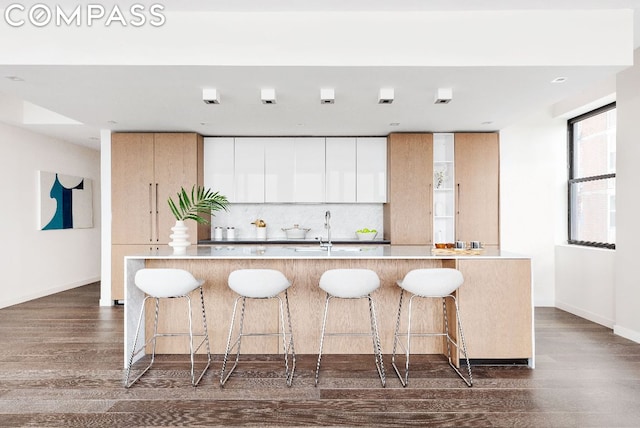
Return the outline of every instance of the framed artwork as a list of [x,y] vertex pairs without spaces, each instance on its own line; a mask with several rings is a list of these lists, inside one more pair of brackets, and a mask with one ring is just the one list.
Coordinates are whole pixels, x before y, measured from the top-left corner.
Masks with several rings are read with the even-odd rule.
[[82,228],[93,228],[93,209],[92,180],[87,178],[65,175],[58,173],[39,171],[40,197],[40,217],[39,226],[41,230],[48,230]]

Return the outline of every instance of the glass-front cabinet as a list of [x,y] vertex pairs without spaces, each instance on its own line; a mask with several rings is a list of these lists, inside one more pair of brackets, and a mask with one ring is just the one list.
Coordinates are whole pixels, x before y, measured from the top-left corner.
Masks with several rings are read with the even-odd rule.
[[455,178],[454,171],[454,133],[434,133],[433,136],[433,211],[433,238],[435,243],[451,243],[455,241],[455,199],[454,182]]

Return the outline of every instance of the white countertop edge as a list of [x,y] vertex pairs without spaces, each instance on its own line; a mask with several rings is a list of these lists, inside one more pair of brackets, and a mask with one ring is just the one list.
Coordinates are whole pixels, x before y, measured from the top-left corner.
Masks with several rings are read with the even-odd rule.
[[[431,259],[452,260],[495,259],[532,259],[528,256],[488,248],[484,254],[431,254],[431,247],[425,246],[394,246],[384,245],[371,247],[365,246],[363,251],[334,250],[330,254],[316,250],[307,248],[303,251],[296,251],[294,247],[288,245],[263,247],[257,246],[233,246],[225,248],[211,245],[189,247],[185,255],[175,255],[170,248],[163,249],[146,253],[125,256],[125,259],[169,259],[178,260],[182,259],[223,260],[236,260],[240,259],[253,260],[262,260],[271,259],[275,260],[290,259],[311,260],[334,259],[369,259],[382,260],[386,259],[407,260],[420,260]],[[221,251],[217,254],[210,254],[211,251]],[[273,254],[268,254],[269,250]]]

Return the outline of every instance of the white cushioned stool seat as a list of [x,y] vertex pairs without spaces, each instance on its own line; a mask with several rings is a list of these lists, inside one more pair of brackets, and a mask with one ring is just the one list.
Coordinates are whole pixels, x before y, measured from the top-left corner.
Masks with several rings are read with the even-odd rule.
[[135,279],[135,285],[141,290],[150,296],[158,298],[165,298],[185,295],[204,284],[204,280],[198,280],[188,271],[180,269],[159,268],[157,269],[142,269],[136,272]]
[[324,272],[321,277],[319,283],[320,288],[326,292],[336,297],[343,298],[361,298],[366,296],[380,287],[380,281],[378,276],[374,271],[366,269],[333,269]]
[[228,278],[228,284],[231,289],[241,296],[252,298],[269,298],[277,295],[289,288],[291,284],[284,274],[278,270],[268,269],[243,269],[231,272]]
[[453,292],[463,284],[464,278],[461,272],[455,269],[447,268],[440,268],[436,269],[416,269],[411,271],[401,280],[396,283],[405,290],[422,297],[440,297],[448,295]]

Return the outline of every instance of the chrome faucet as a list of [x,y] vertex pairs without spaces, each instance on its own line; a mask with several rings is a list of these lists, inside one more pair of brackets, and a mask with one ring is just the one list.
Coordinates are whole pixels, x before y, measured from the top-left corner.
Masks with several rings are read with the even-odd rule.
[[324,226],[327,231],[327,241],[325,242],[322,241],[322,237],[318,237],[319,242],[322,249],[323,248],[329,249],[332,247],[331,234],[331,227],[330,223],[331,215],[330,211],[327,210],[325,214],[325,222]]

